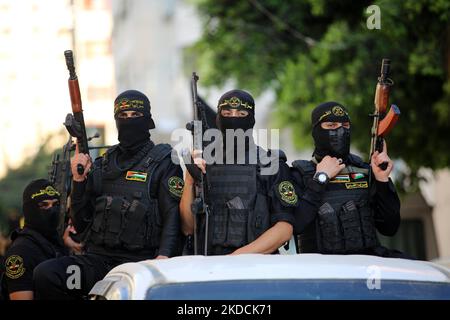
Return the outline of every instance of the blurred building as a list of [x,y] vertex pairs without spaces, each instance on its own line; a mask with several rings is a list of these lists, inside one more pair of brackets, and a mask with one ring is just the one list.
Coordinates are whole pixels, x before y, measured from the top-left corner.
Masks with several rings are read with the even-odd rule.
[[[81,95],[83,100],[84,112],[88,137],[98,132],[101,138],[92,140],[90,146],[97,146],[107,144],[113,144],[117,142],[113,112],[113,101],[116,95],[115,91],[114,64],[112,49],[112,31],[113,25],[111,0],[72,0],[74,51],[79,78]],[[93,150],[90,155],[94,158],[98,155],[98,151]]]
[[[110,0],[24,0],[18,1],[0,0],[0,87],[1,111],[3,115],[0,119],[0,177],[4,175],[8,166],[17,167],[21,165],[23,160],[36,152],[46,136],[63,129],[62,124],[67,113],[71,111],[67,84],[68,74],[63,54],[64,50],[73,49],[74,52],[87,125],[98,131],[104,132],[106,128],[113,126],[112,100],[114,96],[114,68],[111,49],[111,39],[112,21]],[[106,143],[114,139],[107,136]]]
[[38,147],[48,132],[55,131],[60,128],[69,107],[67,91],[67,76],[64,61],[63,51],[72,46],[72,34],[73,22],[70,1],[66,0],[32,0],[12,1],[0,0],[0,71],[0,101],[0,110],[2,114],[0,118],[0,176],[4,175],[7,165],[17,168],[22,162],[23,158],[36,152]]

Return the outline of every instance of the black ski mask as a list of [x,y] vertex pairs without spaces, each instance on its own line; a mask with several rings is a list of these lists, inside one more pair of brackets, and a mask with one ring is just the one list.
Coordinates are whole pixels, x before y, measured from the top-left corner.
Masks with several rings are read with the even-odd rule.
[[42,179],[32,181],[24,190],[23,195],[23,212],[25,219],[25,226],[38,232],[48,239],[52,239],[56,237],[60,208],[59,203],[48,209],[43,209],[39,207],[39,204],[45,200],[59,200],[61,196],[48,180]]
[[[220,97],[218,104],[218,111],[216,119],[216,124],[219,129],[225,134],[227,129],[233,129],[231,130],[241,129],[245,131],[254,127],[255,123],[254,111],[255,105],[253,97],[248,93],[242,90],[235,89],[227,92]],[[249,114],[245,117],[225,117],[220,114],[223,109],[234,109],[247,111]]]
[[321,123],[326,122],[350,122],[349,116],[344,106],[336,102],[326,102],[316,107],[312,112],[311,120],[312,124],[312,135],[314,140],[315,146],[314,154],[316,158],[321,159],[327,155],[334,157],[341,158],[346,161],[350,151],[350,129],[345,128],[342,126],[337,129],[329,130],[321,128]]
[[[118,138],[120,145],[125,151],[132,150],[141,145],[149,140],[150,136],[149,130],[155,128],[155,124],[151,117],[150,108],[151,110],[149,99],[141,92],[134,90],[127,90],[119,95],[114,102],[114,115],[118,132]],[[128,118],[124,119],[117,117],[121,111],[135,111],[143,114],[143,116],[135,118]]]

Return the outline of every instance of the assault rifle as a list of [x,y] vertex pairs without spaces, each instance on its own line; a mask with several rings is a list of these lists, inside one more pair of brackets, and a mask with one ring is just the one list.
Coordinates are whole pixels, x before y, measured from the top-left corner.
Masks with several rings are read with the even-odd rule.
[[[85,125],[83,114],[81,97],[78,80],[75,70],[73,55],[72,50],[66,50],[64,53],[67,67],[69,71],[69,76],[68,83],[73,115],[69,113],[66,117],[64,124],[71,136],[77,139],[78,148],[80,153],[89,154],[88,140]],[[84,170],[84,166],[78,163],[77,170],[78,174],[83,174]]]
[[[194,219],[194,254],[198,255],[198,215],[203,215],[205,220],[205,228],[204,255],[207,255],[208,242],[209,209],[206,200],[205,184],[206,177],[196,165],[192,164],[190,155],[185,152],[183,156],[188,170],[194,179],[195,183],[195,197],[191,207]],[[197,93],[197,82],[199,78],[195,72],[193,72],[191,80],[191,88],[194,116],[194,120],[187,124],[186,128],[192,132],[193,140],[193,149],[200,152],[201,157],[204,148],[203,137],[203,131],[210,128],[211,119],[215,117],[211,115],[214,113],[200,98]]]
[[[389,78],[390,70],[390,59],[383,59],[380,74],[376,88],[374,102],[375,109],[373,114],[369,114],[373,119],[373,123],[371,131],[371,141],[369,157],[369,162],[374,152],[377,151],[382,152],[384,139],[385,137],[395,125],[400,115],[400,110],[396,105],[392,104],[388,112],[386,112],[388,107],[390,91],[391,86],[394,84],[393,80]],[[386,170],[388,164],[385,162],[379,165],[382,170]]]

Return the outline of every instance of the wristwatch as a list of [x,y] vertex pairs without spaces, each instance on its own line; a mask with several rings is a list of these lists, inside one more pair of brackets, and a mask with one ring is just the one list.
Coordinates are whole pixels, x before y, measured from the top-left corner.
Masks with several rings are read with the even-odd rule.
[[313,177],[313,180],[322,185],[324,185],[328,183],[330,179],[329,180],[329,176],[324,172],[316,172]]

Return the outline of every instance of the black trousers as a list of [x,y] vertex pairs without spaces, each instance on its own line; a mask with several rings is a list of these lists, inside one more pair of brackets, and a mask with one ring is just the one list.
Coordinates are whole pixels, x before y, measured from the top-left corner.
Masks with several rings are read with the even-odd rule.
[[114,267],[127,261],[96,254],[86,254],[82,255],[78,255],[62,257],[45,261],[37,266],[34,270],[33,277],[35,299],[46,300],[68,300],[85,299],[95,283],[103,279],[106,274]]

